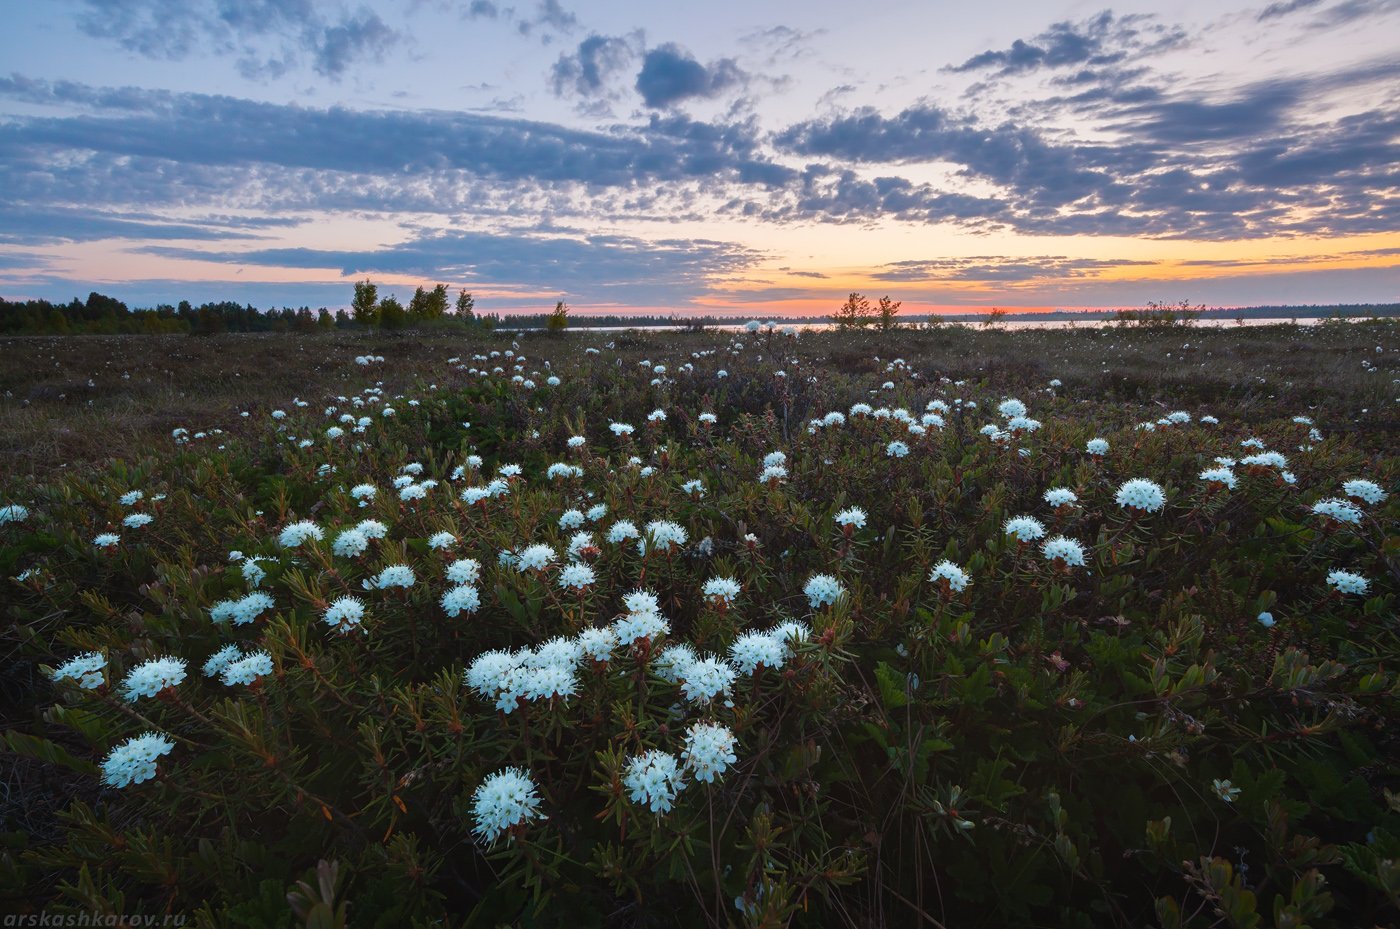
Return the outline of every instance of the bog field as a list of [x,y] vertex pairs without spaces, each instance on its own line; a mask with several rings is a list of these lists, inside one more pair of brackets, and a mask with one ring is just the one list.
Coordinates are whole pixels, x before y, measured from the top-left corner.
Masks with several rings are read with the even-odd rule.
[[450,926],[1339,927],[1396,926],[1400,910],[1400,324],[1376,322],[1218,329],[1113,327],[1011,332],[958,327],[880,332],[715,331],[40,337],[0,339],[0,575],[4,655],[0,910],[34,918],[259,929]]

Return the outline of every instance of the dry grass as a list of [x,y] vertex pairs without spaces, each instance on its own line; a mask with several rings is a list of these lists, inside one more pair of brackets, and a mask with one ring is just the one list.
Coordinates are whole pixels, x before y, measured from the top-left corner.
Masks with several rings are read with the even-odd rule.
[[[517,340],[527,353],[542,340],[566,339],[581,347],[612,341],[640,360],[663,344],[715,348],[731,335],[674,331],[642,333],[496,334],[230,334],[219,336],[95,336],[11,338],[0,340],[0,463],[10,477],[32,477],[139,457],[152,448],[166,448],[174,427],[239,429],[239,412],[289,404],[295,396],[317,403],[381,380],[390,393],[423,380],[442,379],[446,358],[509,348]],[[823,351],[829,368],[848,373],[871,372],[898,356],[926,375],[989,382],[1006,391],[1043,386],[1051,378],[1093,387],[1103,400],[1164,407],[1228,405],[1257,417],[1308,412],[1333,431],[1357,432],[1367,447],[1387,448],[1400,430],[1395,401],[1400,394],[1400,324],[1383,322],[1315,327],[1206,328],[1164,331],[1105,329],[990,331],[960,327],[878,334],[804,334],[804,349]],[[358,354],[384,355],[386,365],[365,369],[353,361]],[[771,350],[781,354],[780,336]]]

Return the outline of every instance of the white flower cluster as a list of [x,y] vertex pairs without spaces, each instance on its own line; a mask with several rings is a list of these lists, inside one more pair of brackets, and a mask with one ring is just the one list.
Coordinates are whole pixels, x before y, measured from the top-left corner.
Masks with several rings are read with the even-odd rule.
[[245,625],[253,622],[264,613],[274,608],[275,602],[271,596],[261,591],[254,591],[237,600],[224,600],[217,603],[210,609],[210,617],[213,622],[220,623],[232,621],[234,625]]
[[737,598],[741,591],[741,586],[736,579],[725,577],[715,577],[707,581],[702,588],[702,593],[712,600],[721,602],[727,606],[732,605]]
[[838,525],[855,529],[860,529],[865,527],[867,520],[867,515],[864,510],[858,507],[852,507],[836,513],[835,520]]
[[696,780],[705,783],[711,783],[737,762],[736,748],[737,740],[732,731],[721,725],[705,722],[696,722],[689,727],[681,754],[681,758],[686,767],[694,774]]
[[513,713],[524,701],[566,699],[577,691],[576,671],[584,653],[579,640],[562,638],[550,639],[534,650],[524,649],[515,652],[489,651],[478,656],[464,673],[464,682],[483,698],[492,701],[498,711],[507,714]]
[[445,575],[448,580],[455,584],[462,585],[475,585],[480,580],[481,566],[477,560],[469,558],[455,560],[446,570]]
[[531,820],[546,818],[539,811],[541,801],[535,785],[527,772],[520,768],[510,767],[488,776],[473,792],[473,832],[482,842],[493,843],[500,835]]
[[157,759],[173,751],[174,743],[161,734],[150,732],[128,739],[112,749],[102,764],[103,782],[109,786],[120,788],[145,782],[157,776]]
[[29,518],[30,512],[28,508],[20,504],[8,504],[0,507],[0,525],[22,522]]
[[368,548],[371,539],[366,533],[357,527],[344,530],[338,534],[332,545],[332,553],[340,557],[360,557]]
[[187,671],[187,664],[179,658],[166,657],[149,660],[128,672],[122,686],[123,696],[128,702],[135,702],[138,698],[155,696],[165,689],[175,687],[184,681]]
[[662,814],[670,811],[678,794],[685,787],[681,767],[675,757],[659,750],[652,750],[629,759],[623,778],[623,784],[629,792],[631,802],[645,806],[654,813]]
[[1360,596],[1364,596],[1370,587],[1369,582],[1364,576],[1341,570],[1332,570],[1326,578],[1328,585],[1338,592],[1344,594]]
[[374,578],[366,579],[362,582],[363,588],[368,590],[377,589],[383,590],[397,587],[405,589],[413,587],[416,581],[415,573],[409,565],[403,564],[385,566]]
[[323,615],[323,621],[334,630],[343,634],[347,633],[360,626],[364,620],[366,608],[364,603],[357,598],[350,596],[342,596],[331,602]]
[[519,552],[516,561],[516,566],[519,571],[533,571],[542,572],[548,569],[557,559],[557,554],[550,546],[540,543],[528,546]]
[[250,685],[273,673],[273,664],[270,654],[265,651],[259,651],[239,658],[229,663],[222,671],[220,676],[223,683],[230,686],[239,685]]
[[1147,479],[1135,478],[1122,483],[1115,496],[1115,502],[1121,507],[1153,513],[1162,509],[1166,501],[1165,493],[1159,485]]
[[1200,472],[1199,479],[1210,484],[1217,484],[1228,489],[1234,489],[1237,485],[1237,478],[1233,471],[1226,467],[1215,467],[1217,468],[1206,469]]
[[1351,524],[1355,525],[1361,523],[1363,516],[1361,509],[1351,502],[1337,498],[1327,498],[1316,502],[1311,509],[1314,514],[1325,517],[1338,523]]
[[968,574],[960,567],[945,559],[937,564],[932,568],[927,580],[932,583],[946,582],[951,592],[963,592],[969,585],[971,580]]
[[57,668],[52,675],[53,681],[74,680],[81,689],[89,690],[99,688],[104,682],[103,671],[107,664],[107,659],[101,652],[92,651],[72,658]]
[[1047,561],[1062,563],[1066,567],[1083,567],[1085,563],[1085,552],[1081,543],[1061,535],[1047,540],[1042,546],[1043,555]]
[[1039,520],[1025,515],[1009,518],[1004,525],[1004,533],[1020,543],[1029,543],[1037,541],[1044,536],[1046,531],[1044,526]]
[[783,638],[770,632],[752,631],[740,634],[731,645],[729,651],[730,660],[740,673],[747,675],[757,674],[761,668],[780,670],[788,658],[789,648]]
[[1371,505],[1377,504],[1386,499],[1387,494],[1380,486],[1370,480],[1362,479],[1353,479],[1344,482],[1342,486],[1344,493],[1348,496]]
[[310,540],[321,541],[324,536],[323,530],[313,522],[304,520],[288,524],[279,535],[279,544],[286,549],[299,546]]
[[834,576],[823,574],[817,574],[810,577],[804,587],[804,592],[808,598],[810,607],[814,610],[835,603],[845,591],[844,587]]
[[621,646],[628,647],[639,641],[655,642],[660,637],[670,632],[670,623],[661,613],[655,595],[646,591],[638,590],[627,595],[624,600],[628,613],[614,623],[613,630]]
[[455,618],[463,613],[472,613],[478,610],[480,606],[480,597],[476,588],[469,584],[460,584],[443,593],[440,599],[440,604],[447,616]]
[[594,570],[588,565],[575,562],[567,565],[562,569],[559,575],[558,583],[561,588],[581,593],[596,582],[596,576]]
[[684,546],[688,537],[685,529],[674,522],[662,520],[657,520],[645,524],[646,536],[653,548],[665,552]]

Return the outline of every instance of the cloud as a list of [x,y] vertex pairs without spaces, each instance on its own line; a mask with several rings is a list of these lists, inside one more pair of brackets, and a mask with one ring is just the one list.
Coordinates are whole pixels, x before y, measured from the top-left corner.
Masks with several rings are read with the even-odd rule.
[[1342,26],[1367,17],[1393,14],[1400,10],[1400,5],[1394,0],[1345,0],[1321,11],[1309,25],[1315,29],[1328,29]]
[[339,24],[323,30],[313,48],[316,71],[324,76],[339,79],[354,62],[365,59],[378,61],[400,41],[399,33],[387,26],[375,13],[362,13],[358,16],[342,20]]
[[671,107],[689,98],[712,98],[735,86],[741,86],[749,77],[732,58],[719,59],[705,66],[675,43],[666,43],[647,52],[635,84],[636,89],[648,107],[659,109]]
[[884,265],[871,276],[878,280],[908,283],[949,281],[995,283],[1005,286],[1039,286],[1043,281],[1093,278],[1104,270],[1135,266],[1148,267],[1156,266],[1158,262],[1122,259],[1092,259],[1061,256],[1012,257],[996,256],[977,256],[962,258],[944,258],[895,262]]
[[94,38],[115,42],[119,47],[147,58],[181,61],[196,55],[235,56],[242,75],[251,79],[275,78],[287,72],[305,57],[321,75],[337,80],[357,61],[382,59],[383,54],[404,38],[368,8],[327,20],[311,0],[82,0],[77,22],[79,29]]
[[713,280],[744,271],[763,257],[751,249],[735,244],[702,239],[645,240],[621,235],[549,236],[457,231],[425,235],[400,244],[374,251],[338,251],[301,248],[279,248],[244,251],[214,251],[154,245],[136,249],[140,253],[187,260],[214,261],[234,265],[304,269],[334,269],[346,277],[370,274],[416,275],[427,281],[447,280],[465,284],[503,284],[561,293],[592,302],[628,302],[636,304],[682,305],[708,292]]
[[550,71],[550,85],[555,95],[560,97],[575,96],[585,99],[616,99],[618,92],[611,79],[629,67],[640,51],[641,38],[638,33],[627,37],[592,34],[583,40],[573,53],[562,53]]
[[1056,145],[1035,129],[1008,124],[986,128],[968,117],[954,116],[939,107],[925,104],[907,109],[889,118],[867,109],[848,115],[794,125],[775,137],[776,146],[799,154],[853,162],[899,164],[943,161],[963,166],[966,172],[1036,197],[1043,203],[1064,206],[1093,195],[1112,180],[1082,147]]
[[807,167],[796,182],[787,184],[764,203],[752,199],[736,198],[721,208],[721,212],[742,217],[780,222],[809,222],[813,220],[838,223],[869,224],[891,219],[921,224],[952,222],[968,226],[989,227],[1009,216],[1008,204],[1001,199],[940,190],[928,184],[915,184],[902,177],[884,176],[868,179],[849,169],[814,164]]
[[1258,23],[1281,19],[1303,11],[1314,11],[1305,24],[1308,29],[1326,29],[1338,27],[1366,17],[1395,13],[1400,7],[1394,0],[1344,0],[1323,8],[1324,0],[1277,0],[1260,11],[1257,17]]
[[261,236],[237,230],[245,224],[232,218],[209,217],[197,224],[171,221],[148,214],[128,214],[73,208],[34,206],[18,203],[0,201],[0,243],[18,243],[34,245],[62,242],[83,242],[107,239],[194,240],[216,241],[256,239]]
[[[694,120],[674,107],[654,107],[647,118],[593,130],[476,112],[303,107],[218,96],[52,82],[17,76],[0,79],[0,97],[28,104],[0,122],[0,191],[16,206],[167,211],[418,212],[453,217],[572,217],[680,222],[720,215],[746,222],[954,224],[975,231],[1211,239],[1386,232],[1400,227],[1400,63],[1382,59],[1335,72],[1295,75],[1238,86],[1201,83],[1175,88],[1147,73],[1141,83],[1115,88],[1096,75],[1064,94],[1026,101],[1027,112],[991,120],[926,101],[889,114],[870,109],[842,111],[768,132],[753,114]],[[625,67],[612,61],[615,38],[600,36],[562,57],[561,92],[606,103]],[[690,61],[705,76],[657,91],[670,102],[713,87],[718,69],[665,45],[651,51]],[[1360,104],[1328,119],[1325,101],[1344,95]]]
[[556,33],[568,34],[574,31],[579,25],[577,17],[562,7],[558,0],[542,0],[537,5],[534,16],[528,19],[517,19],[516,28],[519,33],[526,36],[539,32],[544,44],[549,44]]
[[43,188],[44,175],[22,169],[52,162],[54,152],[131,158],[164,159],[184,166],[255,168],[263,166],[379,176],[409,186],[408,179],[457,176],[544,184],[573,183],[590,187],[625,187],[648,182],[718,181],[728,177],[758,183],[778,183],[793,173],[767,160],[757,150],[752,129],[741,125],[714,127],[683,119],[654,119],[649,125],[604,132],[478,113],[436,111],[323,109],[196,94],[96,89],[79,85],[0,77],[0,95],[52,104],[69,101],[84,107],[100,106],[100,112],[50,116],[15,116],[0,125],[0,178]]
[[1110,11],[1105,11],[1080,23],[1058,22],[1029,41],[1017,39],[1006,49],[984,51],[947,70],[955,73],[990,70],[997,76],[1015,75],[1043,68],[1060,68],[1072,66],[1100,66],[1116,64],[1132,55],[1137,57],[1180,45],[1187,38],[1182,30],[1155,25],[1148,16],[1115,17]]
[[[1103,82],[1073,96],[1030,100],[1016,113],[1027,120],[989,124],[926,102],[888,116],[866,108],[796,124],[771,137],[777,150],[841,164],[945,164],[963,178],[991,185],[1004,209],[985,214],[995,222],[1024,233],[1118,235],[1223,239],[1296,234],[1349,234],[1389,231],[1400,217],[1400,173],[1400,64],[1383,59],[1328,73],[1294,75],[1215,92],[1204,86],[1183,90],[1144,85],[1112,87]],[[1336,94],[1375,101],[1370,108],[1329,119],[1319,115],[1318,102]],[[1043,124],[1070,120],[1087,130],[1082,135],[1060,132]]]
[[[0,269],[9,270],[24,268],[45,267],[48,263],[48,256],[39,253],[18,251],[0,252]],[[0,236],[0,241],[3,241],[3,236]]]
[[498,6],[490,0],[472,0],[465,14],[468,18],[475,19],[480,18],[497,19],[500,14]]
[[784,25],[777,25],[754,31],[738,38],[739,44],[750,50],[753,54],[763,56],[765,65],[775,65],[784,60],[793,60],[809,54],[809,47],[811,40],[826,34],[826,29],[804,30]]
[[1280,2],[1271,3],[1258,13],[1257,20],[1261,22],[1285,16],[1295,12],[1316,6],[1324,0],[1280,0]]

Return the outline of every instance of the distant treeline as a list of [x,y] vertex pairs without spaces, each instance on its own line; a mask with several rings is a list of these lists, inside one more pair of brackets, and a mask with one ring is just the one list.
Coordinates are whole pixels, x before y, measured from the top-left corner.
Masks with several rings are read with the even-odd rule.
[[[748,317],[698,316],[683,315],[603,314],[575,313],[569,316],[569,325],[584,328],[619,328],[671,326],[685,328],[702,328],[710,326],[743,324]],[[511,314],[507,316],[498,315],[493,318],[499,328],[510,330],[526,330],[547,328],[552,313],[534,314]],[[800,320],[783,320],[809,322],[815,320],[804,318]]]
[[[188,301],[149,308],[131,308],[116,298],[92,292],[84,302],[76,298],[65,304],[45,300],[7,301],[0,297],[0,333],[27,335],[98,334],[215,334],[225,332],[284,332],[307,333],[338,329],[391,328],[423,328],[546,329],[552,313],[522,314],[476,313],[469,294],[459,299],[455,311],[436,308],[433,291],[428,291],[424,310],[417,308],[418,296],[404,308],[391,298],[370,297],[376,312],[368,318],[363,311],[358,322],[353,310],[302,307],[262,309],[229,301],[205,303],[196,307]],[[579,315],[572,318],[575,325],[591,327],[687,326],[699,327],[740,322],[737,318],[715,316],[609,315]]]
[[[310,333],[340,329],[387,328],[471,328],[523,330],[548,328],[552,313],[524,314],[476,313],[471,295],[464,292],[457,297],[455,312],[447,308],[445,287],[427,291],[421,288],[406,308],[389,296],[382,300],[357,288],[357,301],[366,304],[359,312],[306,307],[261,309],[231,301],[211,302],[195,306],[188,301],[149,308],[130,308],[119,299],[93,292],[83,301],[76,298],[65,304],[42,300],[10,301],[0,298],[0,334],[39,335],[88,334],[215,334],[225,332],[257,332]],[[1357,304],[1353,305],[1269,306],[1212,309],[1192,308],[1191,317],[1223,319],[1311,319],[1333,317],[1400,317],[1400,304]],[[699,328],[743,323],[747,317],[707,315],[681,315],[575,314],[569,324],[581,327],[665,327]],[[998,321],[1051,320],[1112,320],[1124,312],[1106,309],[1033,312],[982,311],[951,315],[912,315],[901,317],[900,322],[985,322],[993,313]],[[778,323],[837,323],[836,315],[798,317],[770,316],[753,317]]]
[[[85,302],[75,298],[67,304],[44,300],[8,301],[0,298],[0,333],[30,335],[99,334],[216,334],[226,332],[254,332],[309,333],[339,329],[365,328],[344,309],[289,307],[261,309],[231,301],[211,302],[196,306],[185,300],[176,305],[163,304],[153,308],[132,308],[115,298],[92,292]],[[381,328],[407,327],[416,325],[493,327],[500,319],[493,315],[445,316],[421,320],[406,314],[386,322]]]
[[[1347,304],[1343,305],[1289,305],[1224,308],[1189,307],[1184,314],[1175,306],[1168,307],[1187,317],[1209,319],[1310,319],[1400,316],[1400,304]],[[1143,311],[1115,309],[1073,310],[1062,309],[1045,312],[1004,312],[998,318],[1002,321],[1056,321],[1079,320],[1093,321],[1112,320]],[[934,318],[942,322],[983,322],[987,317],[987,311],[947,315],[940,314]],[[929,316],[910,316],[909,321],[926,321]],[[1150,304],[1147,312],[1153,312],[1162,304]]]
[[229,301],[192,306],[188,301],[146,309],[132,309],[119,299],[92,292],[84,302],[76,298],[66,304],[44,300],[10,301],[0,299],[0,332],[8,334],[146,334],[240,332],[311,332],[351,324],[345,311],[334,314],[324,308],[314,311],[308,307],[263,310]]

